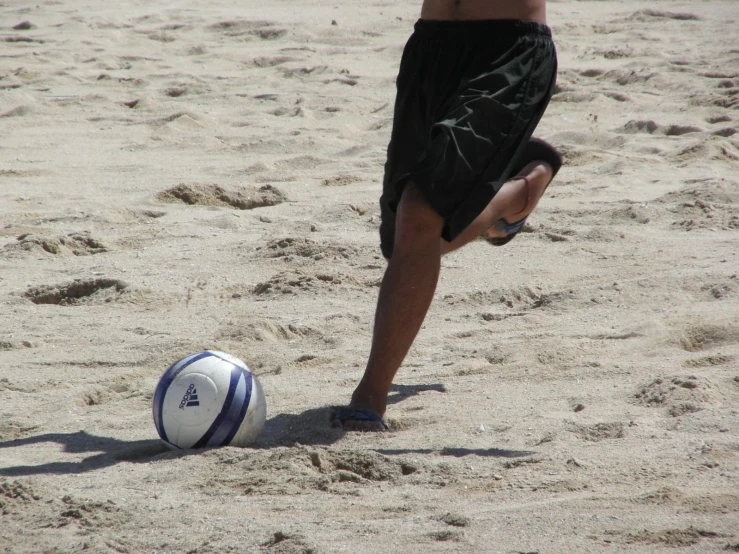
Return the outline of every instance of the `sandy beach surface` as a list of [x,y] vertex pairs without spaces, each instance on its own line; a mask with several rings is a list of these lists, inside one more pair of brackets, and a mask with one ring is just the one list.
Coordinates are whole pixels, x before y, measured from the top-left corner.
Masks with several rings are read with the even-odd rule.
[[[348,434],[328,426],[329,406],[346,403],[365,366],[378,287],[385,265],[378,248],[379,196],[400,55],[420,11],[420,1],[267,0],[263,2],[136,0],[112,2],[0,0],[0,551],[9,553],[446,552],[535,553],[698,553],[739,551],[739,7],[736,1],[551,1],[547,10],[561,59],[557,92],[536,134],[561,148],[567,163],[519,238],[499,249],[479,240],[444,259],[440,284],[427,320],[392,389],[387,417],[396,433]],[[219,349],[246,360],[265,388],[269,418],[254,447],[173,453],[158,439],[151,417],[152,392],[162,372],[179,357],[205,349]]]

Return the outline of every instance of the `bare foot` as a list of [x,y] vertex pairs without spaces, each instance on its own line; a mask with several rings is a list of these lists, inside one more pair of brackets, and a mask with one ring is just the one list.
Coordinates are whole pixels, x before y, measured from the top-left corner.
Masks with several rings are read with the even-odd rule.
[[[525,218],[535,209],[545,190],[553,178],[553,170],[550,164],[539,159],[527,165],[517,176],[506,182],[496,196],[501,196],[500,202],[507,206],[506,213],[501,219],[510,224]],[[506,237],[506,232],[501,229],[496,224],[481,233],[481,237],[485,239],[500,238]],[[519,176],[526,176],[529,184],[523,178]]]

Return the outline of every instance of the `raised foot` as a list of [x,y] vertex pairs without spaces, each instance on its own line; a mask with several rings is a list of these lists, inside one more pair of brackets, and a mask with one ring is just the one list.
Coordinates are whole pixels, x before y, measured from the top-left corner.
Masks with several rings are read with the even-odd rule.
[[495,224],[481,234],[483,238],[488,239],[505,238],[509,234],[520,229],[514,227],[516,223],[522,222],[535,208],[553,178],[553,167],[544,160],[537,160],[529,164],[515,177],[505,183],[498,194],[501,203],[506,206],[504,214]]

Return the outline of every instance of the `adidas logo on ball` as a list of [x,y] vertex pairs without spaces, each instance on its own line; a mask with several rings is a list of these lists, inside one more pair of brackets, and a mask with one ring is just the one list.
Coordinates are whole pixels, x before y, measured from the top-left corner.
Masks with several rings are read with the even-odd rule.
[[194,385],[195,384],[190,384],[187,390],[180,403],[179,408],[184,410],[185,407],[198,406],[200,405],[198,401],[197,390]]
[[225,446],[246,446],[252,443],[261,431],[266,420],[266,399],[260,384],[244,362],[226,353],[215,351],[204,351],[182,358],[170,366],[161,377],[154,392],[153,405],[153,419],[160,438],[172,446],[183,449]]

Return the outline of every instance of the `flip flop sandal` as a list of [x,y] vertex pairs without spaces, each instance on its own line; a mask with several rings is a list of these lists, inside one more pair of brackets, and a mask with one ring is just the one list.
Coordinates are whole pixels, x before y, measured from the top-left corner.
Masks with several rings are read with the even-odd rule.
[[366,422],[375,422],[380,423],[383,427],[383,431],[392,431],[389,425],[378,415],[372,412],[362,410],[358,410],[347,407],[345,408],[335,408],[332,413],[330,419],[332,422],[338,420],[343,426],[347,421]]

